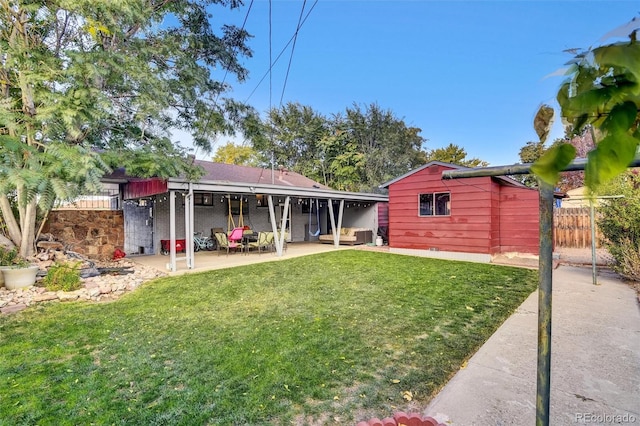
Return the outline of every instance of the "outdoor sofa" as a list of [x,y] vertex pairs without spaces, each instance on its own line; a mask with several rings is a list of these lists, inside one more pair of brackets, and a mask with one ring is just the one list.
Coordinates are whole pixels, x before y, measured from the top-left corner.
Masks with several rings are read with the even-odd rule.
[[[372,232],[370,229],[350,227],[343,227],[340,231],[340,244],[353,245],[372,243]],[[319,235],[318,240],[322,243],[334,244],[333,232],[329,234],[325,234]]]

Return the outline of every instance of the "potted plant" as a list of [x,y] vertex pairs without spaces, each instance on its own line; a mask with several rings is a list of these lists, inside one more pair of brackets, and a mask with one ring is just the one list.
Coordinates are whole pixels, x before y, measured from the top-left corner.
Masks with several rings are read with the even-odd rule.
[[4,247],[0,247],[0,279],[0,287],[3,283],[6,288],[10,290],[34,285],[39,268],[38,266],[30,264],[28,261],[20,256],[16,248],[8,249]]

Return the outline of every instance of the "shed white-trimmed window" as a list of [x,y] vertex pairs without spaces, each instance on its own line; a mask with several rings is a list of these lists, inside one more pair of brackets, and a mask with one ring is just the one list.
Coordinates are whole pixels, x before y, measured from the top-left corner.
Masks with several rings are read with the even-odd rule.
[[429,193],[419,194],[419,216],[446,216],[450,215],[450,211],[451,197],[449,192],[445,192],[443,193]]

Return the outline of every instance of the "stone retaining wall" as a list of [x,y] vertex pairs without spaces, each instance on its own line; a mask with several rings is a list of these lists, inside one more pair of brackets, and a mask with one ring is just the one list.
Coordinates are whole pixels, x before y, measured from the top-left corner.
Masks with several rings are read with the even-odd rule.
[[62,242],[66,249],[82,254],[92,259],[101,260],[111,259],[115,250],[124,248],[124,220],[123,211],[119,210],[60,210],[50,212],[48,220],[43,229],[43,233],[49,233],[58,241]]

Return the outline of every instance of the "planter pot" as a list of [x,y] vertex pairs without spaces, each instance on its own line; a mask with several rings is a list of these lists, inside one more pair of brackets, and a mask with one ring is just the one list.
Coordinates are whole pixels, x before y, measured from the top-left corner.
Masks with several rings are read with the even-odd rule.
[[32,266],[24,268],[12,268],[2,269],[1,271],[4,278],[4,284],[7,289],[11,290],[26,287],[33,286],[36,281],[36,277],[39,270],[39,266]]
[[4,277],[2,271],[2,270],[11,268],[8,266],[0,266],[0,287],[3,287],[4,285]]

